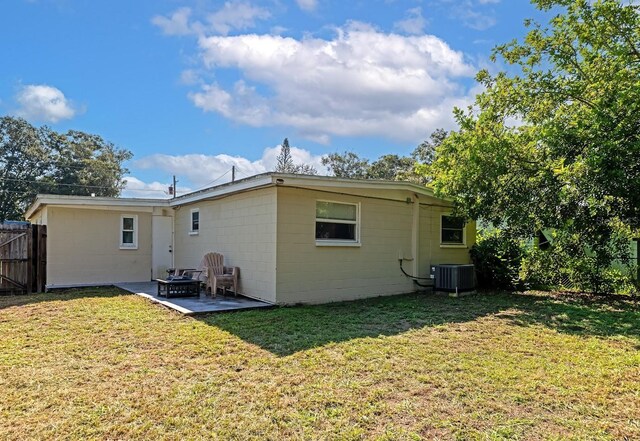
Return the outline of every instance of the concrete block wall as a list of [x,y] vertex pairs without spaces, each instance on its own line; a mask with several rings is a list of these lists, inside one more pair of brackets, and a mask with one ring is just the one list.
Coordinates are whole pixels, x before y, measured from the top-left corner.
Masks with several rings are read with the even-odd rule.
[[[225,265],[239,267],[241,272],[239,291],[245,295],[275,303],[276,245],[276,188],[266,188],[242,193],[211,201],[202,201],[179,207],[175,215],[175,267],[196,267],[207,252],[221,252],[225,257]],[[190,223],[191,209],[199,208],[200,227],[197,235],[190,234]]]
[[[277,303],[321,303],[403,293],[413,291],[413,284],[398,269],[398,252],[410,253],[412,228],[412,205],[402,201],[391,201],[355,196],[328,194],[324,192],[281,187],[278,191],[277,268]],[[316,246],[315,233],[316,203],[318,199],[360,204],[360,246]]]
[[[139,211],[135,209],[123,211],[104,209],[95,209],[76,207],[47,207],[43,217],[47,222],[47,287],[89,284],[100,284],[118,282],[138,282],[151,280],[151,210]],[[138,215],[138,249],[120,249],[120,223],[122,214]]]

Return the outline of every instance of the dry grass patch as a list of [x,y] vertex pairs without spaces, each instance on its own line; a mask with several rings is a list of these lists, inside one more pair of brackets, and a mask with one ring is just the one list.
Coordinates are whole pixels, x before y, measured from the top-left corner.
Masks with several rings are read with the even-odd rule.
[[201,319],[187,318],[115,289],[87,289],[54,294],[0,299],[0,439],[283,439],[640,439],[640,312],[636,304],[624,301],[595,301],[537,293],[529,295],[490,294],[459,299],[413,295],[338,304],[212,315]]

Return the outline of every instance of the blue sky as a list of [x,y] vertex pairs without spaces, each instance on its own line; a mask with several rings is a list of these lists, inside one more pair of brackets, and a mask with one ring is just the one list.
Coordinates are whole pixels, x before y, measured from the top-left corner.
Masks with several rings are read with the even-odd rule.
[[0,60],[0,114],[20,115],[36,125],[46,124],[59,131],[74,129],[94,133],[133,152],[126,196],[162,197],[173,173],[179,177],[179,192],[229,180],[231,164],[238,166],[238,176],[243,177],[272,169],[282,139],[288,136],[296,161],[314,164],[322,172],[320,157],[331,152],[351,150],[372,160],[385,153],[408,154],[437,127],[453,128],[452,107],[467,105],[479,89],[472,78],[479,68],[501,69],[488,61],[493,46],[524,35],[523,20],[541,15],[526,0],[382,0],[376,1],[286,0],[156,0],[152,1],[6,0],[0,15]]

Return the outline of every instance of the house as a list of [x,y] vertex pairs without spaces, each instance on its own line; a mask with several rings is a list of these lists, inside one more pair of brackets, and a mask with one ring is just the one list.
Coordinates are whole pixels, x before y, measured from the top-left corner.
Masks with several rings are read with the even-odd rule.
[[47,288],[152,280],[164,276],[168,267],[197,267],[205,252],[223,252],[227,265],[240,267],[240,292],[246,296],[278,304],[331,302],[415,291],[415,283],[401,272],[400,264],[409,275],[428,277],[430,264],[443,263],[469,263],[468,249],[475,243],[475,224],[463,222],[450,216],[451,203],[435,197],[429,188],[405,182],[342,179],[331,177],[267,173],[169,199],[143,199],[39,195],[26,213],[26,219],[35,224],[47,225]]

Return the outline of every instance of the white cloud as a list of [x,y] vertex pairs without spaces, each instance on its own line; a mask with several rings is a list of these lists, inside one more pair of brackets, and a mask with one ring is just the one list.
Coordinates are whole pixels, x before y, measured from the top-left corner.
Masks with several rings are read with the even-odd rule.
[[61,120],[74,118],[78,111],[59,89],[55,87],[46,85],[26,85],[17,93],[16,100],[21,107],[16,111],[17,115],[27,119],[55,123]]
[[252,126],[286,126],[295,128],[306,138],[328,141],[328,135],[354,136],[365,135],[380,135],[396,139],[414,141],[424,138],[425,134],[438,127],[453,127],[451,112],[453,105],[466,105],[471,99],[462,83],[472,77],[476,69],[465,60],[463,54],[450,48],[447,43],[432,35],[410,36],[383,33],[363,23],[352,22],[337,29],[335,38],[328,40],[316,38],[297,39],[273,35],[203,36],[199,38],[202,61],[206,68],[214,70],[227,68],[239,70],[244,77],[231,87],[224,87],[216,83],[205,85],[198,91],[188,94],[194,104],[204,110],[218,113],[229,119]]
[[407,11],[405,20],[401,20],[394,23],[394,28],[404,32],[410,34],[418,35],[423,33],[427,23],[426,19],[423,16],[421,7],[417,7],[407,10]]
[[133,176],[127,176],[124,178],[126,181],[126,186],[122,193],[122,197],[147,198],[152,198],[157,199],[170,197],[168,191],[169,184],[167,184],[156,181],[150,183],[146,183],[139,179]]
[[195,30],[192,26],[189,21],[191,13],[191,9],[187,7],[182,7],[173,12],[169,17],[160,16],[160,15],[155,16],[150,20],[153,24],[161,28],[166,35],[187,35],[195,33]]
[[494,26],[497,22],[494,11],[490,10],[486,10],[487,5],[496,4],[501,0],[438,0],[439,3],[448,10],[450,15],[460,20],[464,26],[477,30],[482,31]]
[[316,9],[317,7],[318,1],[316,0],[296,0],[296,2],[301,9],[308,11],[312,11]]
[[187,69],[182,71],[180,77],[180,83],[191,86],[202,83],[199,73],[195,70],[191,69]]
[[459,16],[467,27],[477,30],[482,31],[494,26],[497,22],[496,18],[492,15],[490,15],[477,11],[470,9],[460,9],[458,13]]
[[235,29],[239,30],[248,29],[254,27],[256,20],[264,20],[270,17],[269,10],[252,5],[245,1],[227,1],[221,9],[214,13],[208,15],[207,19],[213,31],[224,35]]
[[204,21],[192,20],[192,9],[188,7],[183,7],[176,10],[167,17],[159,15],[154,16],[150,21],[157,26],[167,35],[202,35],[206,33],[225,35],[234,30],[244,30],[252,28],[256,25],[256,21],[268,19],[271,15],[267,9],[255,6],[245,0],[232,0],[224,3],[222,7],[215,12],[204,14]]
[[[240,179],[273,170],[276,164],[276,159],[282,146],[278,145],[264,149],[262,157],[258,160],[252,161],[242,157],[223,154],[213,155],[196,154],[176,155],[156,154],[144,157],[135,161],[135,166],[142,170],[157,170],[178,176],[188,187],[181,187],[182,192],[194,190],[231,181],[231,167],[236,166],[236,178]],[[321,163],[321,156],[312,154],[307,150],[291,146],[291,152],[294,163],[299,164],[308,164],[314,166],[320,174],[326,174],[327,170]],[[132,188],[154,192],[158,189],[166,190],[167,185],[158,183],[146,184],[134,177],[127,177],[128,182],[127,189]]]

